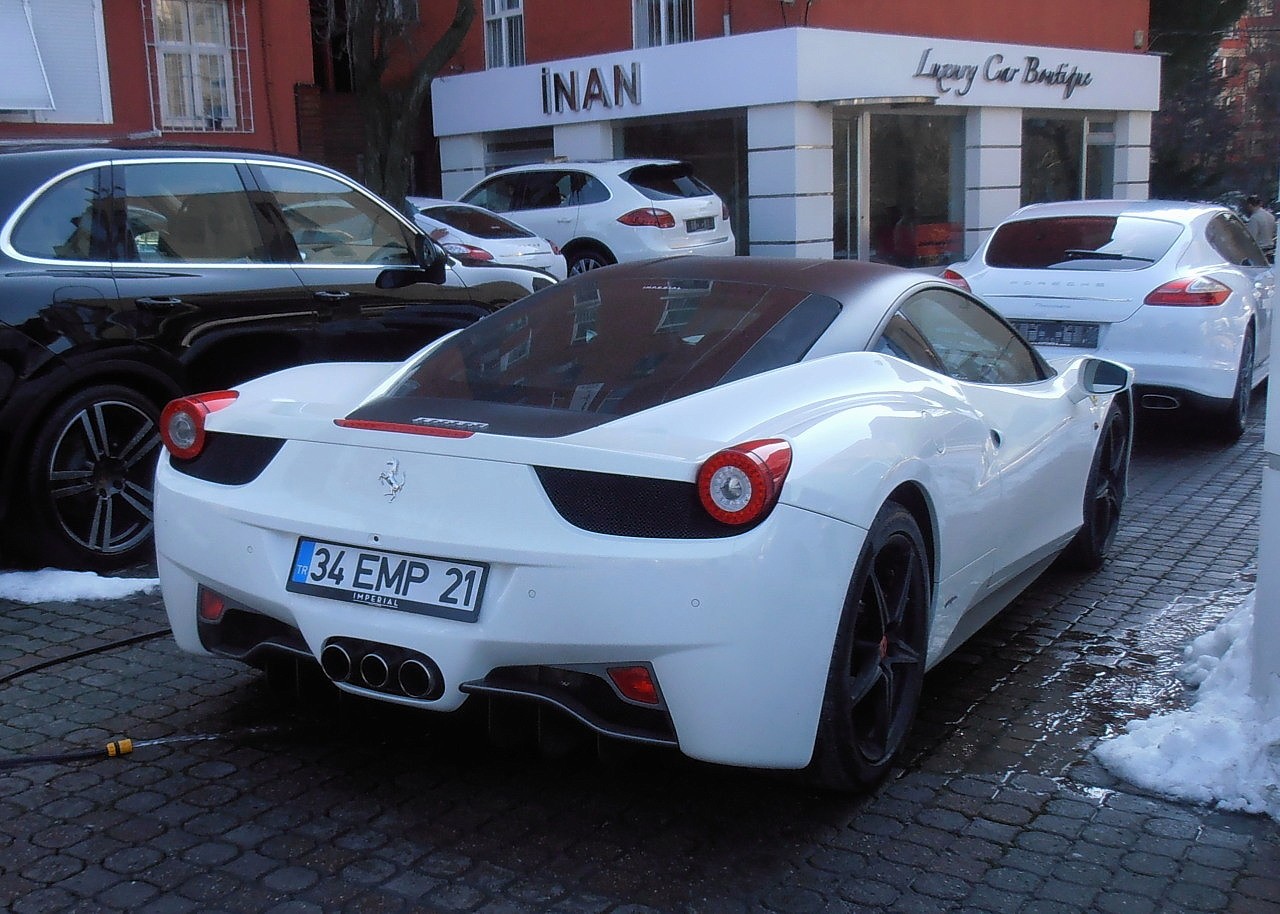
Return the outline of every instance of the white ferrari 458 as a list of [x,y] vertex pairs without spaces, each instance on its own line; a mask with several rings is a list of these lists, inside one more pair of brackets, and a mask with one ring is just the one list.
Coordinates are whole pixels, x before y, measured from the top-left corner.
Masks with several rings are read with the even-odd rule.
[[160,422],[167,451],[157,470],[155,520],[159,570],[170,624],[182,649],[264,665],[281,654],[320,668],[341,690],[404,705],[450,712],[467,702],[524,703],[549,716],[567,715],[606,737],[677,748],[690,757],[729,765],[805,770],[812,783],[840,789],[864,789],[888,772],[915,715],[924,673],[991,618],[1060,555],[1080,566],[1098,567],[1112,544],[1127,483],[1132,410],[1128,367],[1085,355],[1049,363],[985,304],[935,276],[852,262],[683,257],[591,271],[528,297],[427,347],[403,364],[351,363],[303,366],[169,404]]

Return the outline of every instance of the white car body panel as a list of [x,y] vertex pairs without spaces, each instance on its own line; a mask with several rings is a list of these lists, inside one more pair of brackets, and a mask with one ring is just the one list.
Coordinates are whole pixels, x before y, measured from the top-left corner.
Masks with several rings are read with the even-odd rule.
[[[886,501],[904,485],[921,492],[936,546],[927,663],[936,664],[1030,581],[1081,526],[1085,481],[1110,396],[1086,395],[1079,384],[1080,359],[1062,361],[1057,375],[1033,384],[1008,386],[962,383],[876,351],[827,354],[713,387],[558,438],[492,434],[446,437],[337,426],[334,422],[392,385],[406,368],[364,363],[306,366],[247,382],[232,406],[207,416],[207,431],[286,439],[280,451],[248,485],[223,485],[192,476],[162,458],[156,477],[156,541],[161,585],[175,639],[187,652],[204,653],[194,609],[200,584],[297,630],[313,656],[333,637],[357,637],[428,653],[444,673],[445,693],[429,703],[379,694],[382,699],[452,711],[467,697],[458,687],[505,666],[646,663],[653,669],[682,753],[706,761],[771,768],[803,768],[812,756],[837,626],[866,533]],[[784,438],[794,455],[778,504],[763,523],[746,531],[715,538],[647,538],[589,532],[563,518],[538,480],[537,466],[692,482],[708,457],[725,446],[762,437]],[[299,537],[370,549],[487,564],[488,575],[478,615],[466,621],[285,591]],[[391,493],[380,477],[394,460],[400,487]],[[344,690],[371,694],[345,681]]]
[[[1220,402],[1232,397],[1245,333],[1251,322],[1255,327],[1255,384],[1269,376],[1272,309],[1275,286],[1273,270],[1267,265],[1252,267],[1228,263],[1204,240],[1204,225],[1224,210],[1211,204],[1172,204],[1161,201],[1115,201],[1093,200],[1028,206],[1010,216],[1008,221],[1058,215],[1125,214],[1183,225],[1182,233],[1164,257],[1144,269],[1095,271],[997,268],[987,267],[984,260],[990,237],[969,261],[952,266],[976,293],[1009,320],[1087,321],[1101,323],[1097,350],[1045,345],[1046,354],[1099,355],[1134,367],[1137,385],[1184,390]],[[1146,295],[1169,280],[1188,275],[1207,276],[1232,288],[1231,298],[1217,307],[1176,307],[1143,305]]]

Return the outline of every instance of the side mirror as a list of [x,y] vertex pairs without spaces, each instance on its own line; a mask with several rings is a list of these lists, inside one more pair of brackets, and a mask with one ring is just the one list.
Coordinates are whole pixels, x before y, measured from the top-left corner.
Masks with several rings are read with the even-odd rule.
[[1134,374],[1133,369],[1120,363],[1098,358],[1090,357],[1084,359],[1080,365],[1076,388],[1079,392],[1079,396],[1072,396],[1076,401],[1081,400],[1086,396],[1112,394],[1128,389],[1132,384]]
[[417,238],[415,254],[420,265],[428,273],[426,280],[435,284],[444,284],[446,276],[445,271],[448,258],[447,254],[441,246],[426,234],[419,234]]

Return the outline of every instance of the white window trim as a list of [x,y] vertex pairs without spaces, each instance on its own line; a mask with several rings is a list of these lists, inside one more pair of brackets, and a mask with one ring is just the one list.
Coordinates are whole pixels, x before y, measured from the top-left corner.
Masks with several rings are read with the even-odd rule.
[[[694,40],[693,25],[695,21],[694,8],[694,0],[660,0],[655,4],[650,0],[633,0],[633,48],[639,49],[686,42]],[[647,18],[649,13],[655,5],[659,18],[657,31],[658,39],[657,43],[649,42],[647,35],[642,35],[641,22],[642,10]],[[687,20],[689,33],[685,35],[677,33],[681,22]],[[673,18],[670,6],[678,7]],[[648,32],[653,33],[652,24]]]
[[[158,0],[140,0],[147,48],[147,64],[151,95],[153,122],[159,130],[177,132],[220,132],[253,133],[252,91],[247,43],[247,19],[244,0],[224,0],[226,39],[222,44],[198,44],[188,41],[160,41],[156,24]],[[186,75],[194,75],[194,57],[198,54],[218,54],[222,56],[227,85],[224,92],[227,110],[218,116],[196,110],[189,116],[172,115],[169,111],[165,75],[165,53],[177,53],[185,55],[191,67]],[[196,105],[199,101],[193,92],[192,100]]]
[[[523,23],[524,14],[523,0],[515,0],[514,8],[507,8],[508,0],[484,0],[484,39],[487,68],[492,69],[524,65],[526,58],[523,38],[524,34]],[[521,45],[518,49],[513,46],[510,33],[510,20],[521,19]],[[496,60],[490,40],[490,23],[500,23],[497,30],[500,47]]]

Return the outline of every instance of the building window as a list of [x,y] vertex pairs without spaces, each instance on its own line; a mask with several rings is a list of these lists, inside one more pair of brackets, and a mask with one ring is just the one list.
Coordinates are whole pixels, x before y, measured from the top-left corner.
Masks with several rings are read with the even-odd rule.
[[485,0],[485,37],[487,66],[491,68],[519,66],[525,64],[525,47],[522,0]]
[[692,41],[694,37],[693,19],[693,0],[634,0],[634,44],[637,49]]
[[143,18],[153,29],[148,42],[153,50],[153,103],[160,127],[188,131],[252,132],[247,50],[245,46],[246,27],[243,0],[150,0],[151,16]]
[[1114,122],[1101,116],[1097,120],[1081,116],[1064,115],[1055,117],[1027,116],[1023,122],[1022,161],[1022,204],[1111,197],[1114,191],[1115,135]]

